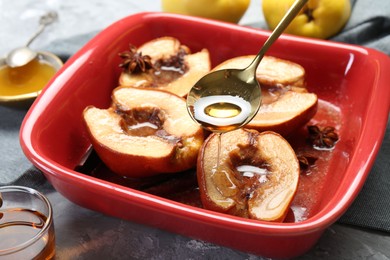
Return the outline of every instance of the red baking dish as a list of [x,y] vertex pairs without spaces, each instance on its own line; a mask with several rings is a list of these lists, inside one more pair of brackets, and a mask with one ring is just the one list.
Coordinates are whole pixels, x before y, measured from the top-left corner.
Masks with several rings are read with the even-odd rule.
[[273,223],[251,220],[206,210],[195,203],[186,203],[193,194],[182,192],[183,198],[159,195],[118,180],[119,176],[106,178],[88,173],[79,168],[87,157],[90,145],[82,120],[82,112],[88,104],[103,108],[109,107],[111,91],[117,84],[120,71],[118,53],[127,49],[130,43],[137,46],[145,42],[161,36],[174,36],[194,52],[206,47],[210,51],[213,66],[229,58],[241,55],[256,54],[268,36],[269,32],[216,21],[163,13],[140,13],[120,20],[101,32],[72,57],[48,84],[29,110],[22,125],[20,135],[22,149],[31,162],[42,171],[55,188],[68,199],[82,206],[117,217],[137,222],[244,251],[268,257],[284,258],[298,256],[309,250],[317,241],[325,229],[337,220],[347,209],[356,197],[370,171],[384,135],[388,118],[390,103],[389,73],[390,63],[388,56],[372,49],[320,40],[283,35],[271,48],[267,54],[299,63],[306,69],[308,90],[318,95],[320,107],[314,123],[334,123],[340,139],[335,148],[319,167],[323,177],[320,185],[303,188],[300,197],[314,201],[310,213],[305,218],[279,223]]

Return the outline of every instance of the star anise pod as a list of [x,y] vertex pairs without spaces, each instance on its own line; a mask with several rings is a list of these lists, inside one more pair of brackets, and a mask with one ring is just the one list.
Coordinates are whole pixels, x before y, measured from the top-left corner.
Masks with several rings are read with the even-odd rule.
[[309,140],[314,147],[319,148],[323,148],[330,149],[334,147],[339,138],[336,132],[335,133],[335,128],[330,126],[321,127],[317,125],[309,125],[308,128],[309,136]]
[[297,156],[299,163],[301,169],[305,170],[309,168],[309,166],[313,165],[316,161],[319,158],[309,155],[297,155]]
[[119,66],[129,73],[136,73],[145,72],[150,69],[154,67],[150,56],[148,55],[142,55],[142,52],[138,52],[136,47],[130,44],[129,46],[129,50],[121,53],[119,53],[119,55],[123,60],[123,61]]

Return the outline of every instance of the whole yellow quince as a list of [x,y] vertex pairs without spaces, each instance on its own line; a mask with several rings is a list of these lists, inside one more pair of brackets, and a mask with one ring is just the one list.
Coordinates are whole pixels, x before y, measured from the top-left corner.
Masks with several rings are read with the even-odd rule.
[[185,0],[162,0],[162,10],[168,12],[189,15],[202,17],[236,23],[239,21],[246,11],[250,3],[250,0]]
[[[302,36],[326,39],[336,34],[344,27],[350,16],[351,12],[351,7],[350,0],[309,0],[308,2],[299,14],[294,19],[284,32],[301,36]],[[264,16],[269,28],[273,30],[287,11],[294,1],[295,0],[262,0],[262,7]]]

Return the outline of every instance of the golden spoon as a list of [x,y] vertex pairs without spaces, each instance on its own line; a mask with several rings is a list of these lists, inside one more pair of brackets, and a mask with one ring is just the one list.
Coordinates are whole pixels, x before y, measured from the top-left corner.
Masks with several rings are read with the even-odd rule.
[[279,23],[249,66],[244,69],[225,69],[212,72],[206,75],[199,80],[190,91],[187,97],[187,108],[189,113],[193,119],[207,129],[214,132],[224,132],[233,130],[241,127],[248,123],[256,114],[260,106],[261,100],[261,89],[256,77],[256,70],[260,62],[269,48],[278,38],[299,12],[308,0],[296,0]]

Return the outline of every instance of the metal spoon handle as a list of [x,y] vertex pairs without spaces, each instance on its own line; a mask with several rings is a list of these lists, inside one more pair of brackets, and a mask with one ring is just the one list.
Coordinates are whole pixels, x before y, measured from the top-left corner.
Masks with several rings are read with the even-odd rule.
[[27,47],[43,32],[46,26],[52,23],[56,20],[58,16],[56,12],[52,11],[51,11],[40,17],[39,25],[40,25],[37,31],[28,41],[25,46]]
[[279,37],[303,7],[308,1],[309,0],[296,0],[290,8],[286,13],[277,26],[266,41],[255,58],[246,70],[255,72],[260,62],[269,48]]

